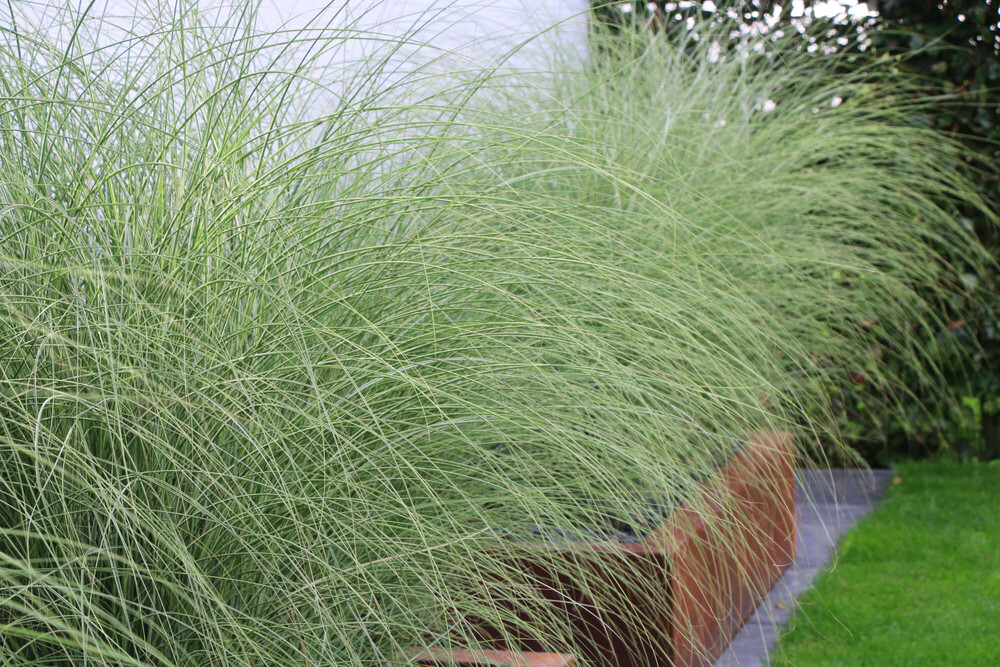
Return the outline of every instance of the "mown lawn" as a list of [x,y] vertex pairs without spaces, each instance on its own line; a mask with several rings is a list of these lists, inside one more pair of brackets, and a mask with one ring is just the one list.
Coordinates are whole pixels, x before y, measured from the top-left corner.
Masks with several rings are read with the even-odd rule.
[[1000,464],[910,463],[899,466],[899,481],[889,490],[883,505],[846,536],[841,544],[835,567],[820,577],[815,588],[805,595],[777,652],[776,665],[1000,665]]

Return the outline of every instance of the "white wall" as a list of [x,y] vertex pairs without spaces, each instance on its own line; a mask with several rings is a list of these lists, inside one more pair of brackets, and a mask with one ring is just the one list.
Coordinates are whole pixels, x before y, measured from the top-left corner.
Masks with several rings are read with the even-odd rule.
[[[498,66],[503,74],[515,74],[531,79],[557,62],[560,70],[582,66],[587,60],[587,0],[248,0],[260,3],[257,24],[264,40],[277,46],[260,55],[258,65],[265,68],[267,59],[281,52],[289,65],[317,45],[307,43],[310,37],[322,36],[323,52],[311,62],[309,74],[330,93],[331,105],[339,90],[355,90],[358,85],[371,89],[388,90],[408,72],[421,68],[421,77],[412,77],[400,94],[425,99],[468,73],[476,77],[483,69]],[[175,25],[207,22],[216,25],[233,25],[234,8],[244,0],[96,0],[77,38],[77,47],[85,51],[95,45],[123,63],[146,50],[133,37],[153,30],[172,30]],[[15,3],[15,14],[26,19],[40,31],[65,46],[76,31],[75,19],[89,2],[67,4],[64,0],[41,0],[36,3]],[[286,52],[288,40],[304,40]],[[324,109],[312,106],[312,113],[322,113]],[[189,16],[193,11],[199,14],[197,21]]]
[[525,70],[544,68],[558,49],[560,56],[578,59],[586,58],[587,0],[332,0],[301,0],[293,2],[282,0],[263,0],[261,17],[269,30],[281,25],[298,27],[310,22],[315,25],[329,21],[332,25],[351,26],[367,34],[371,39],[358,41],[353,47],[366,53],[388,47],[385,39],[406,37],[408,44],[399,55],[419,61],[440,59],[456,63],[492,64],[501,61],[509,68]]
[[[355,54],[369,54],[374,49],[389,48],[388,40],[406,39],[410,46],[405,55],[425,61],[447,54],[459,59],[470,59],[480,64],[496,62],[518,51],[506,64],[519,70],[544,67],[557,43],[559,52],[575,58],[586,58],[587,0],[96,0],[90,10],[91,28],[99,16],[102,41],[111,42],[142,31],[143,26],[162,26],[194,10],[212,23],[227,23],[245,1],[259,6],[259,27],[265,30],[323,29],[325,36],[350,28],[354,34],[351,46]],[[43,0],[30,3],[13,3],[14,16],[28,15],[30,22],[49,35],[65,41],[74,33],[73,18],[91,4],[87,1]],[[0,11],[0,24],[9,21],[7,7]]]

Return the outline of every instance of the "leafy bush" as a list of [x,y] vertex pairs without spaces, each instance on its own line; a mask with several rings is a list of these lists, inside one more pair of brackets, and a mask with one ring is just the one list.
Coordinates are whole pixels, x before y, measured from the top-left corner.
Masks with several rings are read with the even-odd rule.
[[[894,58],[895,66],[917,80],[933,103],[922,109],[921,122],[962,142],[971,149],[964,167],[981,188],[994,211],[1000,204],[997,108],[1000,98],[1000,40],[996,39],[999,26],[996,0],[923,3],[905,6],[890,0],[876,3],[880,17],[870,33],[871,46],[880,56]],[[890,423],[888,444],[880,455],[941,453],[968,458],[1000,458],[1000,297],[997,290],[996,265],[1000,260],[1000,233],[994,217],[960,207],[956,216],[975,233],[993,258],[993,270],[985,275],[967,269],[966,259],[960,252],[948,257],[951,268],[941,280],[952,293],[940,304],[946,325],[922,330],[926,348],[933,349],[945,340],[944,350],[959,348],[962,354],[941,354],[935,359],[945,378],[947,400],[923,401],[928,409],[901,422]],[[940,393],[940,387],[919,388],[922,398]],[[860,411],[856,421],[863,424],[867,415]],[[918,377],[909,384],[921,384]]]
[[891,383],[869,343],[872,324],[912,373],[925,357],[908,323],[933,316],[926,303],[944,267],[941,252],[981,252],[947,206],[982,206],[954,166],[959,148],[909,121],[904,87],[884,77],[838,76],[815,59],[740,48],[714,58],[710,39],[679,45],[634,35],[605,45],[608,60],[555,76],[515,79],[487,67],[454,79],[373,55],[347,66],[335,87],[319,75],[356,33],[350,25],[312,31],[259,33],[251,7],[239,6],[229,27],[215,27],[195,13],[154,12],[120,40],[101,41],[113,19],[50,9],[69,26],[64,42],[32,28],[28,14],[5,26],[0,69],[0,320],[4,329],[0,384],[0,651],[7,664],[251,665],[386,664],[412,643],[472,642],[469,616],[499,620],[504,606],[483,597],[483,582],[502,578],[534,614],[524,631],[560,646],[560,624],[529,602],[538,592],[508,572],[493,546],[518,543],[542,525],[585,536],[591,521],[640,514],[652,498],[685,492],[749,429],[798,427],[809,435],[836,429],[831,409],[848,375],[864,368],[871,389]]

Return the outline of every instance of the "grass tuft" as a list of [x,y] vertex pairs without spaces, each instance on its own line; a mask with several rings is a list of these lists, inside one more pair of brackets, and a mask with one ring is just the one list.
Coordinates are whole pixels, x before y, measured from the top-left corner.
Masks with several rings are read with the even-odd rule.
[[[914,123],[907,87],[884,75],[843,76],[819,59],[792,53],[739,50],[712,59],[709,33],[696,45],[653,40],[605,45],[601,62],[536,78],[483,67],[449,78],[421,65],[399,68],[393,46],[338,69],[359,31],[349,23],[305,30],[260,31],[251,4],[239,4],[223,28],[181,4],[160,3],[134,22],[44,5],[3,20],[0,49],[0,657],[9,665],[257,665],[386,664],[412,643],[472,642],[471,616],[497,621],[505,612],[478,590],[498,577],[529,602],[540,593],[511,575],[494,548],[550,527],[583,536],[595,520],[628,520],[656,498],[688,492],[748,430],[792,427],[807,435],[831,432],[833,399],[861,371],[874,395],[885,382],[871,338],[933,375],[912,334],[912,323],[929,320],[944,248],[982,253],[952,214],[955,203],[980,204],[974,189],[957,171],[960,149]],[[560,624],[540,610],[524,623],[524,633],[561,646]],[[39,29],[40,16],[64,28]]]

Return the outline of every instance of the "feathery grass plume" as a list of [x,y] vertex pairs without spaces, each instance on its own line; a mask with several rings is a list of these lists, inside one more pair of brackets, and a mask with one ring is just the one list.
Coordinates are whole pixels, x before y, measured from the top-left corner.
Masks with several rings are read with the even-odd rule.
[[[921,295],[934,287],[943,243],[979,251],[949,213],[947,201],[979,202],[954,167],[958,149],[909,121],[905,89],[886,79],[836,75],[820,58],[744,49],[713,57],[708,27],[697,44],[630,36],[629,56],[533,79],[487,67],[440,78],[433,67],[398,68],[392,38],[378,35],[388,50],[345,65],[344,45],[373,35],[345,22],[261,32],[251,3],[238,4],[228,22],[214,22],[185,3],[152,3],[128,30],[109,18],[47,6],[4,19],[0,76],[0,657],[9,665],[256,665],[387,664],[410,644],[476,643],[472,618],[502,624],[554,647],[575,648],[561,620],[546,611],[530,578],[513,572],[497,547],[524,544],[522,557],[544,559],[544,539],[607,539],[601,528],[648,512],[650,499],[684,495],[715,469],[746,431],[774,427],[824,431],[840,380],[855,368],[880,378],[866,332],[873,321],[916,366],[926,361],[908,333],[911,322],[934,317]],[[612,599],[582,564],[565,563],[566,574],[583,578],[597,601]],[[32,27],[42,16],[65,22],[58,34]],[[513,619],[504,603],[513,598],[532,613]]]

